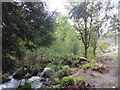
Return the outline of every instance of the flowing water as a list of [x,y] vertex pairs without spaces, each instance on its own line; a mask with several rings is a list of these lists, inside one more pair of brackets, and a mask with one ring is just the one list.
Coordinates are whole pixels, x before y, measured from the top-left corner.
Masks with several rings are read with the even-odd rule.
[[[32,88],[40,88],[46,80],[46,82],[48,81],[41,77],[45,74],[44,73],[46,72],[52,68],[47,67],[45,68],[44,69],[41,73],[40,70],[37,75],[38,76],[33,76],[30,78],[26,80],[27,82],[31,82],[32,84]],[[0,85],[0,90],[2,90],[4,88],[17,88],[21,85],[24,85],[24,83],[25,85],[25,79],[18,80],[13,78],[12,77],[12,76],[9,77],[11,80],[5,83],[1,84]],[[43,81],[43,79],[44,79],[44,80]]]

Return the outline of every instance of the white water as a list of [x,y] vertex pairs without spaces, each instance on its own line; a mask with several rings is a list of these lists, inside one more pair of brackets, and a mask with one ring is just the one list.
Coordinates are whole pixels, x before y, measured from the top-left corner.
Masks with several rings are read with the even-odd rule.
[[51,68],[47,67],[45,68],[44,69],[42,73],[40,72],[38,72],[37,76],[38,76],[42,77],[45,72],[51,70]]
[[[45,67],[47,68],[44,68],[43,72],[39,73],[41,72],[38,72],[37,76],[33,76],[27,80],[27,82],[31,82],[32,84],[32,88],[40,88],[43,84],[44,83],[40,80],[42,79],[41,76],[47,71],[51,69],[52,68]],[[17,79],[12,78],[12,76],[9,77],[11,80],[5,83],[1,84],[0,85],[0,90],[2,90],[4,88],[18,88],[20,84],[21,85],[24,85],[25,81],[25,79],[19,80],[15,80]]]
[[20,84],[21,80],[12,79],[8,82],[0,85],[0,90],[3,88],[17,88]]
[[41,88],[41,87],[43,84],[44,83],[39,80],[41,79],[38,79],[32,82],[32,88]]

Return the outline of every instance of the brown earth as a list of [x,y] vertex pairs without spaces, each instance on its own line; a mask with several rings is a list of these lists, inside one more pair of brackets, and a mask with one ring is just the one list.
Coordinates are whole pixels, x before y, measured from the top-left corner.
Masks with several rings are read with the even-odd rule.
[[109,71],[106,73],[101,73],[96,71],[90,70],[85,71],[85,70],[78,68],[76,68],[76,73],[74,73],[70,76],[75,77],[83,76],[84,77],[87,84],[94,85],[96,87],[104,88],[107,87],[107,88],[111,87],[115,88],[113,87],[118,87],[118,46],[112,46],[108,47],[105,51],[106,52],[100,52],[99,54],[99,58],[98,56],[97,61],[101,62],[102,63],[107,66],[109,66]]

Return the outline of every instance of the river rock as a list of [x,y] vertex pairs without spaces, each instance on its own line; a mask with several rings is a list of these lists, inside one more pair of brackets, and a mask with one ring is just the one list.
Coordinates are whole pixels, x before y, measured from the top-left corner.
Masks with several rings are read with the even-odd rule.
[[84,57],[80,57],[79,60],[80,60],[79,63],[80,64],[88,63],[90,61],[86,60],[88,59]]
[[28,72],[25,76],[26,79],[31,78],[33,76],[29,73]]
[[40,80],[42,78],[38,76],[33,76],[27,80],[29,81],[27,82],[32,82],[36,80]]
[[45,86],[49,86],[51,83],[49,80],[47,83],[47,81],[43,83]]
[[51,68],[47,67],[46,68],[45,67],[43,71],[40,75],[40,77],[49,78],[51,78],[52,74],[52,72]]
[[2,76],[2,83],[4,83],[10,81],[12,79],[7,78],[9,77]]
[[22,67],[18,69],[13,76],[14,79],[18,79],[19,80],[25,78],[25,74],[27,74],[27,69],[23,67]]
[[44,82],[47,80],[44,78],[43,78],[39,81]]

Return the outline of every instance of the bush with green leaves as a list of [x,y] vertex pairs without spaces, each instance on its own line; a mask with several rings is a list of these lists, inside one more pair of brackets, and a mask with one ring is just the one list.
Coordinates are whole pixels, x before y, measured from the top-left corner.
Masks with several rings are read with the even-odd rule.
[[12,56],[6,57],[3,56],[2,67],[3,65],[2,69],[2,73],[9,73],[7,72],[12,73],[15,71],[16,66],[15,62],[16,64],[16,58],[15,60]]
[[74,83],[74,78],[67,76],[69,77],[63,77],[61,81],[61,85],[63,86],[68,85],[73,85]]
[[115,86],[114,83],[110,82],[106,84],[105,84],[104,88],[111,88]]
[[84,70],[91,69],[97,69],[101,63],[96,61],[97,60],[92,59],[94,60],[90,60],[90,62],[82,65],[82,67]]
[[97,60],[92,60],[90,61],[91,65],[91,69],[97,69],[101,63],[96,61]]
[[58,78],[51,78],[52,85],[55,85],[60,84],[60,79]]
[[30,90],[28,89],[32,88],[32,83],[30,82],[25,82],[24,86],[22,87],[27,89]]
[[106,42],[102,42],[98,45],[98,49],[102,51],[102,50],[107,49],[110,45],[110,44]]
[[86,70],[90,68],[91,68],[91,63],[85,63],[87,64],[83,64],[82,67],[85,71]]
[[84,77],[80,76],[81,77],[75,78],[75,83],[77,84],[81,84],[85,83],[85,81]]
[[69,75],[69,71],[68,67],[70,66],[66,65],[64,66],[62,66],[61,73],[61,75],[62,77],[67,76]]

